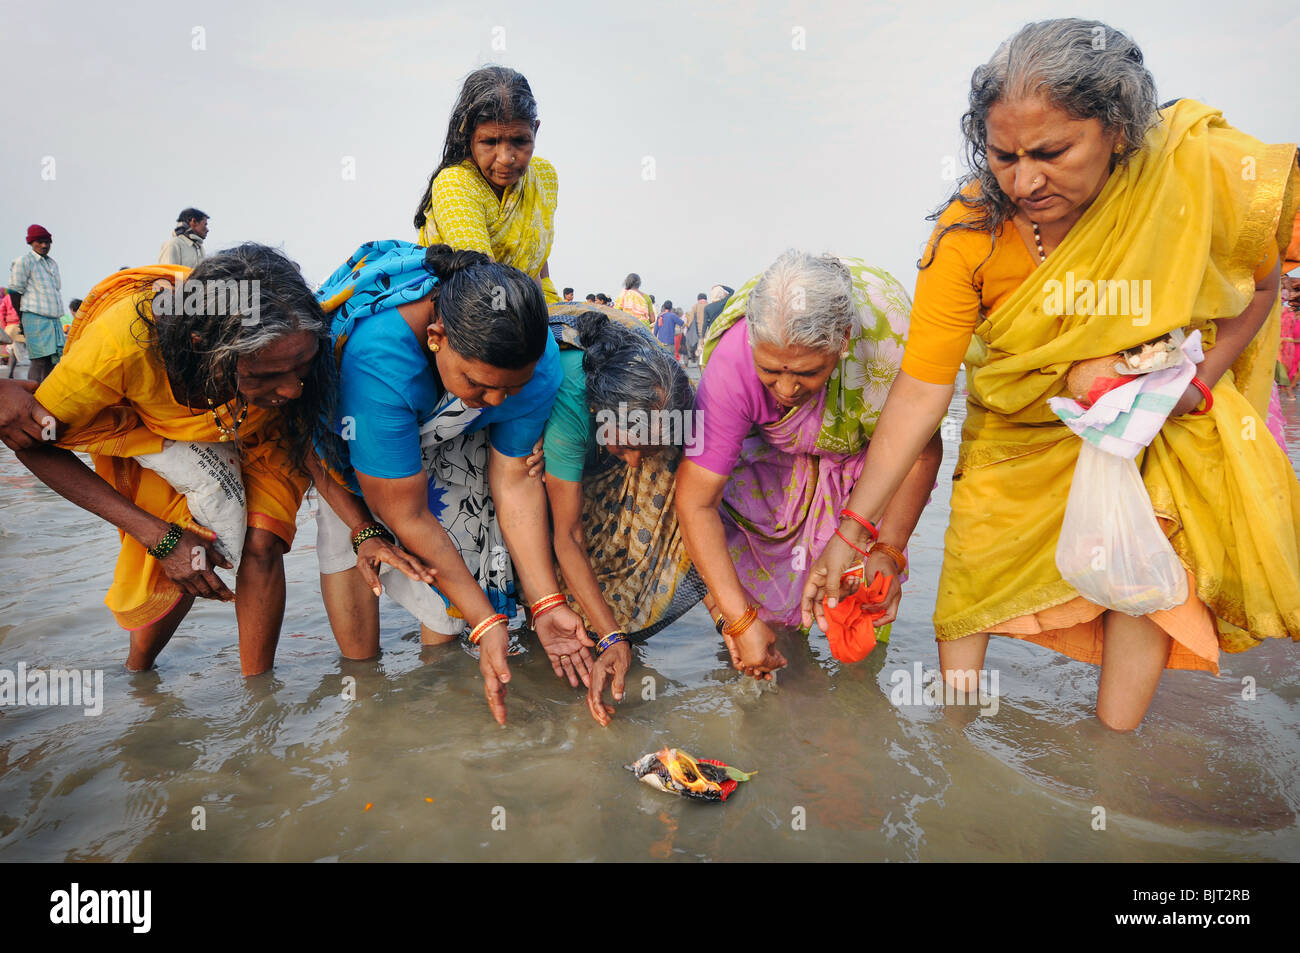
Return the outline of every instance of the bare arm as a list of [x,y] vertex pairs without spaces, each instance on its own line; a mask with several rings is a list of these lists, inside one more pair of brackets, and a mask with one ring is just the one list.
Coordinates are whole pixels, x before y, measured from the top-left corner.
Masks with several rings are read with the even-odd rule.
[[[412,579],[429,584],[435,583],[436,573],[410,554],[389,544],[383,537],[375,536],[364,541],[357,550],[357,567],[368,585],[378,596],[383,588],[378,575],[380,563],[386,563],[395,567]],[[374,522],[374,517],[362,498],[352,493],[329,474],[315,456],[308,459],[307,469],[318,492],[329,508],[347,525],[350,537],[354,537],[365,527]]]
[[[531,477],[526,457],[509,457],[492,449],[489,465],[489,483],[500,526],[526,599],[534,601],[559,589],[554,570],[545,484]],[[560,606],[535,619],[533,625],[558,677],[567,677],[573,687],[590,683],[591,656],[588,649],[595,644],[587,635],[580,618],[566,606]]]
[[[357,471],[358,482],[368,505],[375,515],[393,531],[402,545],[437,573],[439,590],[454,604],[472,627],[494,613],[491,603],[465,564],[457,548],[437,519],[428,509],[428,478],[422,473],[396,480],[371,477]],[[489,634],[500,631],[504,645],[504,627],[495,627]]]
[[554,548],[556,559],[573,594],[598,633],[607,634],[618,628],[617,620],[602,595],[597,578],[588,557],[581,521],[583,500],[581,483],[559,479],[551,474],[545,485],[551,511],[554,534]]
[[[887,506],[910,475],[911,490],[899,504],[909,511],[924,484],[927,495],[938,467],[917,469],[922,452],[932,443],[936,431],[948,409],[954,390],[954,384],[930,384],[900,371],[891,389],[869,445],[862,472],[845,506],[880,527]],[[840,592],[840,575],[855,561],[856,553],[836,535],[830,541],[810,571],[803,595],[802,618],[809,625],[816,614],[820,614],[823,595],[831,600],[832,607]],[[866,533],[854,520],[842,519],[839,531],[865,549]],[[908,537],[919,515],[919,508],[911,521]],[[888,530],[891,535],[896,531],[891,523]]]
[[[676,511],[684,542],[694,564],[724,618],[734,622],[742,617],[751,602],[728,554],[725,529],[718,509],[729,477],[714,473],[684,458],[677,472]],[[774,649],[775,635],[765,623],[756,619],[741,636],[735,639],[724,636],[734,667],[752,676],[770,679],[770,672],[785,665],[785,659]]]
[[[1197,367],[1197,377],[1212,389],[1262,327],[1270,312],[1280,284],[1280,266],[1276,264],[1269,274],[1257,281],[1254,296],[1238,317],[1218,319],[1215,345],[1205,352],[1204,361]],[[1204,399],[1199,390],[1190,385],[1170,415],[1176,416],[1190,412]]]
[[[168,523],[142,509],[93,472],[73,453],[46,442],[37,442],[27,448],[16,452],[19,460],[44,483],[69,501],[103,519],[134,538],[147,549],[156,547],[170,530]],[[161,561],[165,574],[187,594],[229,601],[234,599],[234,595],[211,567],[218,566],[229,568],[230,564],[211,548],[212,541],[186,529],[170,554]],[[38,421],[53,419],[48,410],[33,401],[32,418]],[[205,553],[202,562],[193,558],[196,549]]]
[[[400,543],[437,573],[440,588],[473,627],[493,614],[492,605],[463,561],[458,550],[434,515],[428,509],[428,479],[424,473],[397,479],[374,478],[357,471],[359,485],[374,514],[394,531]],[[488,629],[480,641],[480,669],[484,682],[485,697],[496,721],[503,726],[506,722],[505,687],[510,678],[507,660],[508,633],[505,625],[495,625]]]

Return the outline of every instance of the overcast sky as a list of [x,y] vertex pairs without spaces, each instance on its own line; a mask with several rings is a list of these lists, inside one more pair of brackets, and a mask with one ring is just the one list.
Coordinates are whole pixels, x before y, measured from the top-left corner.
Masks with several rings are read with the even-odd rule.
[[1236,126],[1270,143],[1300,138],[1300,5],[1293,0],[1183,2],[633,3],[353,3],[7,2],[0,17],[3,133],[0,253],[6,262],[24,251],[25,228],[35,221],[51,230],[67,302],[122,265],[153,263],[180,209],[194,204],[212,215],[208,252],[248,239],[281,246],[317,284],[366,239],[415,237],[411,217],[440,152],[449,112],[464,75],[482,63],[499,62],[524,72],[539,100],[541,123],[536,152],[555,163],[561,184],[550,270],[557,286],[616,294],[627,271],[639,271],[647,291],[688,303],[715,281],[737,285],[790,247],[864,257],[912,287],[927,214],[946,196],[971,72],[1009,35],[1029,20],[1075,15],[1103,20],[1133,36],[1145,52],[1161,100],[1187,96],[1213,104]]

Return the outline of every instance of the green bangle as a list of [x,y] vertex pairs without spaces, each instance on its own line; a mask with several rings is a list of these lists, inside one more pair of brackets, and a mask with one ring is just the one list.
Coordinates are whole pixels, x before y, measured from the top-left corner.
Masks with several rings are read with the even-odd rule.
[[391,544],[395,543],[395,538],[385,527],[377,523],[371,523],[359,531],[352,539],[352,548],[356,554],[361,544],[370,538],[381,537]]
[[181,538],[184,530],[178,524],[170,523],[168,531],[154,548],[147,549],[148,554],[158,560],[165,558],[173,551]]

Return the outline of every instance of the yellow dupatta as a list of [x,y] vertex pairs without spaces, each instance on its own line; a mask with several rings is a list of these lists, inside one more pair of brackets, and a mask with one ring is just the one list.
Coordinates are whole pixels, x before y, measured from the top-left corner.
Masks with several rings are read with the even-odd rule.
[[[939,639],[957,638],[1069,602],[1078,595],[1057,573],[1054,556],[1079,443],[1045,403],[1062,392],[1071,364],[1131,347],[1179,327],[1200,329],[1207,349],[1215,344],[1215,319],[1239,316],[1254,294],[1253,273],[1273,246],[1286,248],[1299,195],[1295,145],[1266,145],[1228,126],[1217,111],[1185,99],[1165,111],[1138,156],[1110,177],[1102,193],[1044,264],[975,329],[988,354],[968,375],[968,412],[959,453],[935,623]],[[1263,424],[1280,327],[1276,302],[1263,328],[1214,389],[1215,405],[1208,415],[1170,418],[1141,459],[1144,481],[1172,544],[1195,579],[1195,594],[1214,616],[1222,649],[1241,652],[1267,637],[1300,637],[1300,487],[1289,462]],[[1106,294],[1106,309],[1094,291],[1099,280],[1124,282],[1130,295]],[[1069,287],[1075,290],[1073,313],[1058,314]],[[1092,304],[1081,290],[1094,282]]]

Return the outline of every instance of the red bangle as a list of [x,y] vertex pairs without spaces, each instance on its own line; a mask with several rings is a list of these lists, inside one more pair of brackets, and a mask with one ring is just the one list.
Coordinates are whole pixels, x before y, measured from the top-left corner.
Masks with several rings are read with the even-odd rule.
[[567,604],[567,599],[563,594],[556,592],[536,600],[530,607],[530,613],[534,621],[546,612],[561,605]]
[[474,645],[478,645],[481,639],[488,629],[498,624],[504,623],[508,623],[508,618],[503,614],[494,614],[483,620],[472,629],[468,637],[469,642]]
[[853,549],[864,557],[868,555],[867,551],[861,548],[851,541],[841,532],[837,526],[834,531],[837,536]]
[[1211,391],[1209,387],[1197,377],[1193,377],[1191,384],[1201,392],[1205,399],[1205,408],[1201,410],[1194,409],[1189,412],[1193,415],[1203,415],[1209,412],[1213,405],[1213,399]]
[[877,527],[871,521],[846,508],[841,511],[840,518],[850,518],[866,529],[873,541],[877,539],[879,534]]

